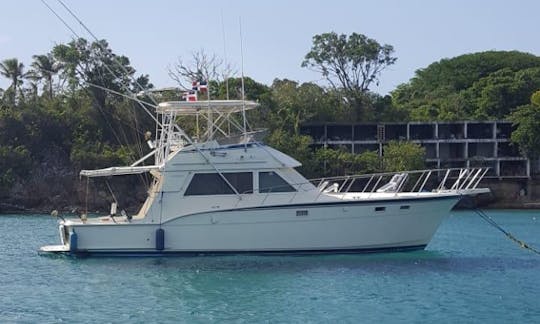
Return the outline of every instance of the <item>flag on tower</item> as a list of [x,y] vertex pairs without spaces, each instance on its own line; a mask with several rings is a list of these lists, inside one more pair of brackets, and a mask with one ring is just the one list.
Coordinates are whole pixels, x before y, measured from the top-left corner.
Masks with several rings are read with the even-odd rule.
[[198,85],[198,89],[200,92],[204,92],[208,90],[208,85],[206,81],[199,81],[197,85]]
[[206,92],[208,89],[208,85],[207,81],[193,81],[192,84],[192,90],[202,92]]
[[198,100],[197,95],[197,91],[193,90],[188,91],[184,92],[181,98],[182,100],[189,101],[196,101]]

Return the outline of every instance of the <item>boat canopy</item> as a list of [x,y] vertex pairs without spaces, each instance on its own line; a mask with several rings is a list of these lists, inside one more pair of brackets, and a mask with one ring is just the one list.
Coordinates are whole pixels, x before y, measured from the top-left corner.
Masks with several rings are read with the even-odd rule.
[[157,110],[158,113],[174,113],[177,115],[194,115],[211,110],[214,112],[229,113],[241,112],[243,110],[248,110],[256,108],[259,104],[253,101],[233,100],[210,100],[208,101],[175,101],[163,102],[158,105]]
[[99,177],[119,175],[124,175],[139,174],[150,171],[154,170],[158,170],[160,167],[157,165],[151,165],[147,166],[133,166],[111,167],[102,169],[92,170],[81,170],[80,173],[81,176],[90,177]]

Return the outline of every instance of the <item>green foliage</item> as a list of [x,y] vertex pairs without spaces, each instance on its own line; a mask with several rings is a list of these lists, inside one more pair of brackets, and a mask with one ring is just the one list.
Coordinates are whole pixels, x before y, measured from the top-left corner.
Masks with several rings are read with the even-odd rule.
[[36,82],[43,81],[45,82],[44,89],[47,93],[50,100],[53,96],[53,77],[61,70],[61,65],[53,58],[52,54],[49,53],[45,55],[33,55],[34,61],[31,66],[34,69],[29,72],[29,78],[36,81]]
[[368,173],[380,171],[380,160],[377,152],[367,151],[360,154],[354,154],[344,150],[323,148],[314,151],[310,146],[313,140],[308,136],[294,134],[278,128],[273,130],[265,141],[271,146],[293,157],[302,163],[300,170],[307,178],[313,178],[351,174]]
[[437,89],[443,89],[448,92],[453,92],[466,89],[472,86],[474,82],[502,69],[507,68],[513,72],[538,66],[540,58],[531,54],[514,51],[488,51],[476,53],[467,54],[448,59],[443,59],[428,66],[427,68],[416,71],[415,75],[408,84],[411,88],[407,92],[401,94],[410,96],[410,100],[430,93]]
[[518,145],[522,153],[532,159],[536,159],[540,157],[540,90],[534,93],[531,97],[531,104],[521,106],[512,112],[509,119],[513,122],[517,129],[512,133],[511,138],[512,142]]
[[377,151],[366,151],[359,154],[355,154],[354,174],[363,173],[372,173],[377,172],[381,170],[381,163],[379,155]]
[[27,148],[23,146],[20,146],[0,145],[0,191],[7,192],[8,188],[13,184],[17,177],[23,177],[30,169],[31,163],[30,154]]
[[314,36],[311,50],[306,55],[302,65],[322,74],[335,90],[340,90],[359,118],[365,118],[366,96],[372,83],[377,84],[381,72],[387,67],[395,63],[397,58],[393,57],[394,48],[389,44],[381,45],[375,40],[361,34],[353,33],[349,36],[343,34],[339,35],[334,32],[330,32]]
[[270,146],[280,151],[293,157],[302,163],[301,171],[306,175],[311,177],[317,168],[317,164],[313,159],[313,153],[309,146],[312,142],[312,139],[308,136],[290,133],[282,129],[275,129],[267,136],[266,141]]
[[[416,170],[425,168],[425,149],[418,144],[410,142],[404,142],[390,141],[384,148],[384,155],[381,162],[378,152],[374,151],[366,151],[359,154],[354,154],[343,149],[333,149],[323,148],[316,150],[311,158],[310,165],[314,167],[311,171],[310,177],[323,177],[381,172],[385,171],[389,172],[411,170]],[[294,151],[290,153],[294,156]]]
[[464,55],[449,59],[444,59],[416,72],[414,77],[407,83],[399,86],[392,93],[393,105],[399,110],[404,110],[410,112],[410,119],[417,121],[481,119],[504,119],[516,107],[527,103],[532,92],[540,86],[540,58],[531,54],[514,51],[490,51]]
[[[229,78],[228,83],[224,82],[212,82],[210,85],[210,90],[214,92],[216,88],[218,92],[211,93],[211,98],[218,99],[226,99],[227,91],[227,83],[228,87],[229,99],[234,100],[238,100],[242,99],[242,78]],[[270,88],[263,84],[257,82],[249,77],[244,77],[244,85],[245,99],[263,102],[266,100],[270,92]]]
[[464,94],[471,104],[471,108],[475,109],[469,113],[473,119],[504,119],[515,108],[528,102],[531,95],[536,89],[540,88],[540,61],[538,67],[524,69],[514,72],[509,68],[505,68],[491,74],[487,77],[480,79],[464,92]]
[[[147,153],[149,149],[139,144],[146,130],[154,130],[155,126],[151,118],[136,104],[122,97],[112,95],[98,88],[86,85],[82,80],[125,93],[134,86],[123,72],[133,75],[134,71],[126,57],[116,55],[108,49],[106,42],[90,43],[80,39],[67,44],[54,46],[52,53],[34,56],[31,73],[22,73],[22,64],[15,60],[5,60],[2,76],[12,78],[12,74],[16,74],[19,79],[16,83],[28,95],[15,97],[15,93],[10,90],[0,93],[0,186],[6,192],[15,181],[29,179],[36,169],[58,172],[50,169],[65,168],[64,172],[68,174],[81,168],[98,168],[121,164],[128,164]],[[62,79],[68,80],[68,88],[63,88],[59,82],[57,88],[53,87],[53,81]],[[148,77],[143,75],[136,80],[144,86],[151,87]],[[27,77],[31,82],[29,87],[23,89],[21,77]],[[40,81],[44,84],[43,96],[38,93],[37,86]],[[11,69],[18,66],[18,71]]]
[[[303,164],[300,170],[309,178],[384,171],[397,171],[423,168],[425,151],[420,145],[404,142],[392,142],[385,146],[382,162],[377,152],[351,153],[344,150],[321,149],[313,150],[311,137],[300,135],[300,125],[312,122],[331,122],[431,120],[500,119],[508,117],[518,126],[511,139],[530,157],[540,157],[540,58],[530,54],[515,52],[488,52],[465,55],[436,62],[416,73],[409,83],[401,85],[388,97],[369,92],[369,86],[377,83],[381,72],[396,61],[391,45],[383,45],[356,32],[349,36],[328,33],[314,36],[313,46],[301,65],[320,72],[333,87],[323,87],[313,83],[301,83],[285,79],[276,79],[269,87],[248,77],[244,78],[245,98],[259,102],[261,108],[247,112],[252,128],[268,127],[266,143],[295,158]],[[14,58],[0,62],[0,75],[10,80],[11,86],[4,90],[0,89],[0,188],[5,189],[18,180],[29,176],[34,169],[53,160],[62,160],[65,166],[74,170],[97,168],[130,163],[150,150],[140,143],[146,131],[154,131],[154,122],[136,103],[104,91],[101,87],[124,93],[135,90],[131,77],[136,74],[127,57],[113,53],[106,41],[90,42],[79,38],[67,44],[56,45],[49,54],[35,55],[30,73],[25,73],[23,64]],[[229,78],[227,83],[210,80],[210,95],[212,99],[242,99],[242,79]],[[191,117],[181,117],[189,134],[195,134],[195,120]],[[148,75],[140,75],[136,83],[152,88]],[[176,92],[164,93],[162,99],[178,100]],[[205,122],[200,120],[202,132]]]
[[131,78],[134,75],[135,71],[130,65],[129,59],[125,56],[121,55],[117,55],[109,48],[108,43],[104,40],[89,42],[83,38],[79,38],[67,44],[60,44],[55,46],[52,51],[52,57],[63,67],[61,72],[63,77],[67,79],[72,90],[77,89],[80,83],[84,82],[91,86],[86,89],[91,93],[95,104],[100,108],[105,108],[107,103],[108,93],[103,89],[107,89],[122,93],[127,93],[133,89]]
[[266,115],[266,125],[274,129],[282,129],[295,134],[299,134],[299,129],[301,124],[309,121],[318,120],[331,120],[335,114],[333,100],[324,89],[312,83],[307,83],[299,84],[293,81],[275,79],[271,88],[271,102],[263,108]]
[[395,49],[390,45],[381,45],[375,40],[361,34],[353,33],[349,36],[343,34],[338,35],[334,32],[314,35],[312,48],[306,55],[302,65],[321,73],[328,81],[334,85],[338,83],[347,90],[352,90],[362,92],[368,91],[371,84],[378,81],[378,77],[381,71],[390,65],[394,64],[396,60],[392,55]]
[[124,146],[119,148],[111,146],[111,145],[99,142],[88,142],[76,141],[73,146],[70,157],[71,160],[75,165],[77,169],[92,169],[108,167],[116,165],[125,165],[130,163],[133,152],[129,147]]
[[536,106],[540,106],[540,90],[537,91],[532,94],[531,98],[531,104]]
[[360,154],[355,154],[342,150],[337,150],[324,148],[316,151],[315,154],[315,159],[322,170],[319,171],[318,176],[322,176],[326,177],[331,176],[338,176],[346,174],[358,174],[375,172],[380,170],[380,160],[377,152],[371,151],[367,151]]
[[10,59],[6,59],[0,62],[0,75],[7,78],[11,80],[11,85],[6,91],[10,104],[16,105],[17,90],[23,96],[21,86],[22,80],[25,76],[24,69],[24,63],[19,62],[17,58],[12,58]]
[[425,169],[425,149],[418,144],[411,142],[404,142],[392,141],[383,147],[383,160],[384,170],[391,172],[397,171],[416,170]]

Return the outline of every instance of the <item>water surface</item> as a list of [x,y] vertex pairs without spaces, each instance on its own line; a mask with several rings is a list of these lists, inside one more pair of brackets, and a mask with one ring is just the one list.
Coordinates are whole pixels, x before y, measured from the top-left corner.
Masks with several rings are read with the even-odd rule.
[[[157,258],[96,258],[44,257],[36,252],[39,246],[58,242],[55,219],[45,215],[0,215],[0,322],[67,322],[130,323],[175,322],[203,323],[214,322],[347,322],[351,323],[440,322],[540,323],[540,256],[520,248],[471,212],[456,212],[446,219],[426,251],[362,255],[175,257]],[[489,211],[489,215],[517,237],[540,248],[540,211]]]

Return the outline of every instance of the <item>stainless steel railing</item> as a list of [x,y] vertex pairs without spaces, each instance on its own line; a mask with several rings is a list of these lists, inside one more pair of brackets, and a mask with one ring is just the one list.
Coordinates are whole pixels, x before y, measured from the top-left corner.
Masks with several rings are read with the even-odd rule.
[[[297,190],[291,193],[289,203],[294,202],[300,192],[314,191],[314,187],[319,191],[312,201],[316,201],[325,193],[346,195],[348,192],[373,194],[379,192],[393,193],[406,192],[410,193],[455,191],[474,189],[478,187],[479,184],[489,170],[489,167],[480,167],[476,168],[459,168],[437,169],[406,171],[342,176],[311,179],[306,182],[290,184]],[[276,187],[265,188],[265,196],[262,202],[263,205],[272,193],[279,193],[281,186]],[[258,192],[263,193],[256,190],[249,193]]]
[[420,170],[397,172],[392,172],[371,174],[321,178],[309,180],[322,192],[329,192],[344,193],[349,192],[353,189],[361,189],[353,191],[362,193],[385,192],[413,192],[432,191],[455,190],[475,189],[488,171],[489,167],[480,167],[476,168],[458,168],[440,169]]

